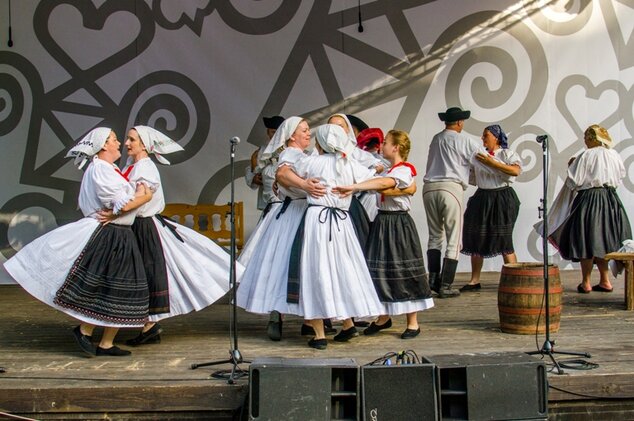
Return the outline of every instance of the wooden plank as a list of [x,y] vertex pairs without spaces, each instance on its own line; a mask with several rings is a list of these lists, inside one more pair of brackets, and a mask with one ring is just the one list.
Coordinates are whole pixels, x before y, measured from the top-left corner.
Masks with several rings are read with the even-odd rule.
[[[165,415],[190,412],[231,411],[240,406],[249,381],[240,379],[236,385],[228,385],[225,380],[209,380],[210,373],[229,365],[190,369],[190,364],[228,358],[231,342],[228,334],[230,307],[225,303],[215,304],[199,312],[163,321],[162,343],[132,348],[132,356],[124,358],[84,358],[73,339],[71,329],[77,322],[32,298],[17,285],[0,286],[0,366],[7,367],[7,372],[0,375],[0,409],[6,412],[56,415],[71,419],[90,413],[147,414],[154,411]],[[428,356],[473,353],[530,351],[541,349],[545,336],[507,334],[500,332],[497,305],[497,286],[500,273],[484,273],[481,291],[450,299],[435,299],[435,307],[418,315],[422,334],[415,339],[404,341],[399,337],[405,326],[404,317],[394,317],[392,328],[370,337],[361,335],[347,343],[329,342],[326,351],[317,351],[307,346],[308,337],[299,336],[302,319],[285,316],[282,342],[271,342],[266,335],[267,317],[238,311],[239,345],[244,358],[250,360],[261,357],[316,358],[355,358],[359,364],[365,364],[389,352],[412,349],[420,356]],[[615,293],[577,294],[576,287],[581,278],[579,271],[562,271],[562,312],[559,332],[550,332],[556,350],[589,352],[594,356],[589,360],[599,365],[595,370],[566,369],[563,377],[550,373],[548,379],[551,385],[565,391],[550,389],[549,402],[565,413],[567,403],[592,402],[634,396],[634,335],[630,332],[634,321],[634,313],[623,311],[624,284],[615,285]],[[116,342],[125,348],[124,341],[136,335],[137,331],[121,330]],[[469,274],[459,274],[456,281],[457,288],[468,281]],[[556,354],[557,361],[564,361],[573,357]],[[580,391],[592,397],[571,395]],[[593,273],[593,282],[598,282],[598,273]],[[248,362],[240,365],[248,370]]]
[[213,385],[209,382],[200,385],[182,384],[167,385],[161,384],[139,384],[124,386],[117,386],[93,384],[73,384],[72,382],[64,387],[50,387],[8,388],[0,387],[0,411],[16,413],[69,413],[102,412],[105,408],[109,412],[144,412],[219,411],[236,410],[242,406],[248,390],[246,382],[237,385],[217,384]]
[[613,253],[608,253],[605,257],[606,261],[607,260],[631,261],[634,260],[634,253],[620,252],[611,252]]

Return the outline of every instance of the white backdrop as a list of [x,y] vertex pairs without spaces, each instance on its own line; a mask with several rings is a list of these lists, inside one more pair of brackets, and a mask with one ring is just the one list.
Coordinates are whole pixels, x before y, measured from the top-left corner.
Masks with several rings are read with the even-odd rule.
[[[522,205],[514,238],[519,261],[541,261],[541,240],[532,230],[542,192],[541,146],[535,142],[536,135],[547,133],[551,139],[550,200],[561,186],[568,158],[583,149],[582,131],[595,122],[608,128],[626,164],[628,178],[618,192],[627,209],[633,206],[634,60],[634,6],[627,0],[536,1],[486,0],[458,2],[437,0],[361,1],[363,32],[359,32],[358,0],[243,0],[223,1],[167,0],[49,1],[22,0],[11,4],[0,2],[0,229],[0,263],[22,246],[48,230],[79,217],[76,201],[81,173],[62,157],[75,140],[96,125],[111,125],[122,140],[128,127],[136,123],[155,125],[179,141],[186,151],[169,157],[174,165],[160,168],[168,202],[227,202],[229,194],[229,138],[238,135],[236,197],[245,202],[247,234],[257,223],[256,194],[245,186],[241,174],[253,150],[265,139],[261,117],[276,114],[305,116],[314,127],[336,111],[357,115],[375,128],[408,130],[414,142],[410,159],[419,169],[419,190],[413,201],[413,212],[423,244],[427,244],[427,232],[421,194],[428,145],[433,135],[443,128],[436,114],[455,104],[473,112],[465,130],[478,139],[487,124],[500,123],[509,134],[510,146],[523,156],[525,167],[515,186]],[[484,270],[499,270],[501,258],[486,260]],[[469,257],[461,256],[459,271],[469,271]],[[12,29],[14,47],[7,47],[9,25]],[[0,283],[12,282],[2,268]]]

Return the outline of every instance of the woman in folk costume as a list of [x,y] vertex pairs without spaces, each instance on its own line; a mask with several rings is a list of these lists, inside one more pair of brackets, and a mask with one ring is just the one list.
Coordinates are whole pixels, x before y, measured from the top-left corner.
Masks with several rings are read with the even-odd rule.
[[[566,184],[576,192],[569,214],[562,224],[548,237],[564,259],[581,262],[582,282],[577,286],[578,293],[587,293],[591,291],[608,292],[612,291],[606,254],[619,250],[624,240],[632,239],[632,231],[627,214],[616,192],[616,188],[627,174],[622,160],[618,153],[612,149],[612,140],[607,130],[599,125],[591,125],[584,133],[584,142],[587,148],[569,165]],[[599,269],[600,279],[597,285],[591,286],[591,273],[594,262]]]
[[[364,331],[364,335],[372,335],[392,326],[391,316],[403,314],[407,315],[407,328],[401,335],[402,340],[416,337],[420,332],[416,313],[434,306],[429,285],[420,241],[415,224],[409,213],[411,206],[411,196],[406,194],[398,196],[382,196],[378,214],[371,227],[365,251],[368,267],[377,292],[384,306],[383,314]],[[333,189],[344,197],[359,191],[380,190],[391,188],[405,189],[412,184],[417,173],[414,166],[406,162],[411,146],[408,133],[392,129],[387,135],[382,148],[383,156],[391,162],[391,168],[380,177],[348,186],[341,186]]]
[[[134,209],[151,199],[151,192],[142,185],[135,190],[113,163],[120,158],[120,143],[111,129],[100,127],[91,131],[68,152],[67,157],[74,157],[80,168],[90,159],[90,164],[83,176],[79,196],[79,206],[85,218],[60,227],[32,241],[4,264],[10,275],[32,295],[47,304],[81,321],[73,331],[76,340],[84,352],[91,356],[123,356],[131,353],[112,344],[119,327],[141,327],[148,319],[148,288],[140,252],[131,226],[135,217]],[[111,209],[116,216],[110,224],[102,225],[98,222],[98,210]],[[91,336],[95,326],[106,327],[98,347],[93,345]]]
[[327,346],[322,318],[344,320],[342,332],[350,332],[355,329],[351,318],[373,316],[382,313],[382,307],[375,290],[348,210],[351,201],[350,197],[342,198],[331,190],[336,186],[352,184],[372,178],[375,172],[347,158],[355,147],[340,126],[328,124],[316,128],[317,149],[320,155],[301,160],[294,165],[295,172],[302,178],[317,177],[326,188],[326,194],[319,198],[307,197],[308,207],[296,235],[291,253],[287,302],[283,309],[311,321],[316,334],[309,342],[309,346],[324,350]]
[[[273,217],[282,206],[282,202],[274,191],[275,175],[279,155],[284,149],[284,144],[278,141],[277,133],[284,123],[282,123],[267,145],[258,155],[258,161],[255,167],[254,171],[261,174],[263,197],[266,203],[265,207],[255,228],[250,235],[238,258],[238,262],[246,267],[255,251],[260,243],[263,233]],[[273,145],[278,145],[275,149]],[[279,136],[283,136],[280,132]]]
[[[271,189],[275,181],[276,174],[280,154],[285,150],[287,140],[289,140],[297,128],[302,118],[294,116],[284,120],[280,125],[271,139],[260,155],[258,163],[265,186],[271,185]],[[238,258],[238,262],[246,267],[257,249],[266,244],[262,242],[264,233],[272,220],[276,218],[284,202],[276,196],[276,200],[270,201],[264,211],[257,225],[249,237]],[[314,180],[306,180],[305,188],[309,191],[316,191],[321,189],[318,182]]]
[[483,130],[482,141],[487,153],[476,153],[472,159],[472,164],[478,189],[468,201],[464,216],[462,253],[471,256],[471,277],[469,282],[459,289],[462,292],[481,290],[480,277],[484,259],[502,254],[504,263],[516,263],[517,259],[514,250],[512,234],[519,213],[520,201],[511,185],[521,172],[522,164],[520,156],[508,148],[508,140],[506,134],[499,125],[490,125]]
[[[283,205],[272,212],[267,224],[262,226],[259,244],[255,248],[241,281],[237,294],[237,304],[249,312],[272,315],[266,332],[272,340],[280,341],[282,333],[282,325],[281,314],[287,313],[286,299],[288,272],[288,264],[295,233],[307,206],[306,191],[310,191],[319,196],[326,192],[317,180],[305,180],[295,176],[297,180],[296,187],[285,188],[281,183],[278,191],[279,197],[283,199]],[[308,123],[300,117],[293,116],[284,121],[274,136],[270,148],[276,150],[285,148],[279,157],[279,169],[292,172],[289,167],[308,156],[304,152],[310,144],[311,133]]]
[[[149,319],[138,336],[125,342],[129,345],[135,346],[151,342],[160,342],[161,327],[158,320],[200,310],[210,305],[224,295],[229,289],[230,255],[213,241],[191,229],[165,218],[160,215],[166,205],[160,175],[157,167],[149,155],[154,155],[161,164],[170,165],[163,155],[183,150],[181,146],[159,131],[151,127],[139,125],[129,130],[125,144],[128,154],[128,165],[123,171],[133,185],[143,184],[153,192],[152,199],[138,209],[132,229],[136,236],[142,256],[150,292]],[[243,267],[237,264],[237,280],[241,275]]]
[[[372,169],[379,173],[383,172],[385,168],[383,166],[380,159],[375,158],[372,154],[356,147],[357,141],[351,124],[346,114],[340,113],[329,116],[328,123],[340,126],[344,131],[350,143],[355,146],[348,155],[348,159],[354,160],[361,165],[367,168]],[[349,210],[362,248],[365,248],[366,243],[371,221],[368,215],[375,213],[377,205],[370,202],[367,203],[368,210],[365,209],[363,203],[359,200],[357,196],[352,196]]]
[[[279,156],[285,148],[284,142],[292,132],[289,133],[290,121],[284,125],[286,118],[279,126],[265,147],[258,155],[258,161],[253,171],[261,175],[263,198],[266,203],[266,205],[255,228],[252,232],[238,257],[238,261],[246,268],[253,254],[261,243],[262,236],[266,228],[282,206],[282,201],[278,196],[274,188],[275,178]],[[280,133],[282,126],[286,127],[285,133]]]

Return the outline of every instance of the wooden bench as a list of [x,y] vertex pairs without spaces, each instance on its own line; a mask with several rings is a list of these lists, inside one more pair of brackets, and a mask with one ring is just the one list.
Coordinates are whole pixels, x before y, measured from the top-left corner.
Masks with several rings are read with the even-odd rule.
[[613,252],[605,255],[605,260],[614,260],[623,263],[625,270],[624,274],[625,278],[625,304],[627,310],[634,310],[634,263],[633,265],[634,257],[634,253]]
[[[186,226],[213,240],[219,245],[228,249],[231,245],[231,206],[229,203],[224,205],[210,204],[198,204],[194,205],[179,203],[170,203],[166,205],[162,215],[170,218],[181,224]],[[234,204],[235,214],[235,223],[236,243],[237,253],[240,252],[244,244],[243,209],[243,202],[237,202]]]

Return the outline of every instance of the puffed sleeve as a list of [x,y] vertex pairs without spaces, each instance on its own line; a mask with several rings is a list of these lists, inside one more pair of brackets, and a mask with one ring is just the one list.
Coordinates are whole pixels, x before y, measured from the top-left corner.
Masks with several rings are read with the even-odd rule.
[[394,178],[396,182],[396,188],[400,189],[404,189],[408,187],[412,184],[414,180],[414,176],[413,176],[411,171],[408,167],[404,166],[400,166],[392,169],[390,173],[385,176],[389,177]]
[[134,198],[135,191],[131,184],[122,176],[116,172],[115,168],[106,163],[102,165],[95,165],[93,172],[93,176],[94,188],[97,195],[104,208],[112,209],[115,214],[118,214],[125,205]]
[[144,160],[134,165],[131,175],[130,181],[135,189],[137,184],[141,183],[147,186],[152,192],[156,192],[161,186],[160,174],[155,164],[148,160]]

